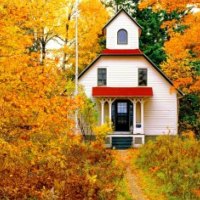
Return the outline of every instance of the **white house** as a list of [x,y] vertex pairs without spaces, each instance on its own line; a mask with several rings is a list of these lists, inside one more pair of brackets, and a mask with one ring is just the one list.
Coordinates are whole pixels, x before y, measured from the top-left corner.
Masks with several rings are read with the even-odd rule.
[[107,147],[125,148],[132,145],[136,147],[144,143],[147,136],[153,136],[165,134],[177,134],[178,120],[178,100],[182,95],[181,91],[175,90],[173,93],[171,89],[173,85],[171,81],[166,76],[145,54],[140,51],[139,46],[139,39],[141,32],[141,26],[122,9],[107,23],[103,29],[106,35],[106,48],[79,76],[79,84],[83,85],[87,96],[96,102],[97,108],[100,118],[98,123],[103,124],[108,119],[112,121],[115,131],[108,136]]

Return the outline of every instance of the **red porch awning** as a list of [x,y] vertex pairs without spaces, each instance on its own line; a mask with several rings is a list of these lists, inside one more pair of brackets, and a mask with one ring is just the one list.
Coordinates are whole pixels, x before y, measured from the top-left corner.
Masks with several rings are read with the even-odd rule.
[[153,91],[151,87],[93,87],[92,90],[92,95],[95,97],[149,97],[153,96]]

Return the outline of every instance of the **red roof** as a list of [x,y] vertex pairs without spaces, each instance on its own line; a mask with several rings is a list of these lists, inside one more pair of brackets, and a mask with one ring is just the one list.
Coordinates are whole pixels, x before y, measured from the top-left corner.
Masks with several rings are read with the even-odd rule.
[[102,52],[103,55],[107,54],[120,55],[127,55],[125,54],[132,55],[141,55],[143,54],[140,49],[104,49]]
[[92,90],[92,95],[95,97],[149,97],[153,96],[153,91],[151,87],[93,87]]

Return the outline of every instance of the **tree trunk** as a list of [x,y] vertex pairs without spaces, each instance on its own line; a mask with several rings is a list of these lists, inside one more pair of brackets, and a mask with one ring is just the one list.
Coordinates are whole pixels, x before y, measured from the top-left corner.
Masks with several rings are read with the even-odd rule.
[[41,43],[42,48],[41,51],[42,55],[41,56],[41,64],[43,64],[46,57],[46,44],[43,40]]

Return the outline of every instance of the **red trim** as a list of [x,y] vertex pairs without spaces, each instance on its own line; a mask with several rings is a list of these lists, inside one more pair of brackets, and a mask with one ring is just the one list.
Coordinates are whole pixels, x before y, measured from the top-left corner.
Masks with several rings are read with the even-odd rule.
[[104,49],[102,52],[103,55],[108,54],[120,55],[124,55],[128,54],[131,55],[129,54],[133,55],[138,54],[136,55],[141,55],[143,54],[141,50],[139,49]]
[[93,87],[92,90],[92,95],[95,97],[149,97],[153,96],[153,91],[151,87]]

